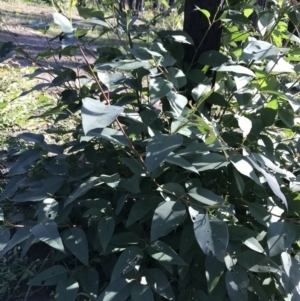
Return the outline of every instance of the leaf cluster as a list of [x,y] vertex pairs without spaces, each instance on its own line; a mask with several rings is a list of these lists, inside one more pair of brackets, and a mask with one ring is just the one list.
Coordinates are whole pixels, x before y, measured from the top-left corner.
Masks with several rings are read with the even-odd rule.
[[[35,208],[34,218],[12,222],[4,216],[0,230],[0,257],[17,245],[21,247],[23,256],[38,243],[44,243],[57,252],[54,265],[48,266],[27,283],[32,286],[55,286],[57,300],[78,300],[82,297],[95,301],[182,300],[299,300],[299,197],[299,102],[295,93],[299,77],[298,36],[288,33],[285,18],[294,8],[284,7],[275,1],[272,10],[259,11],[257,27],[247,18],[253,7],[242,4],[234,9],[227,9],[221,17],[223,29],[222,51],[203,53],[199,60],[199,67],[186,66],[183,61],[185,43],[192,44],[192,39],[181,31],[158,30],[149,23],[136,23],[136,18],[126,14],[119,15],[115,27],[104,18],[95,17],[95,11],[84,9],[85,16],[91,13],[80,25],[100,26],[103,34],[113,33],[121,38],[122,46],[99,47],[93,65],[89,64],[86,58],[89,49],[76,34],[75,25],[62,15],[55,13],[54,20],[62,29],[61,48],[46,54],[70,57],[80,54],[84,62],[79,72],[65,67],[49,69],[56,78],[48,85],[57,86],[67,82],[69,88],[62,91],[59,104],[39,117],[54,116],[56,121],[77,116],[79,121],[72,133],[74,140],[60,145],[46,143],[43,134],[24,133],[19,136],[30,144],[23,152],[8,173],[9,181],[1,196],[0,202],[8,198],[15,204],[25,203]],[[203,72],[209,68],[217,72],[216,83],[212,89],[212,79]],[[206,103],[213,105],[208,115]],[[34,76],[44,70],[36,70]]]

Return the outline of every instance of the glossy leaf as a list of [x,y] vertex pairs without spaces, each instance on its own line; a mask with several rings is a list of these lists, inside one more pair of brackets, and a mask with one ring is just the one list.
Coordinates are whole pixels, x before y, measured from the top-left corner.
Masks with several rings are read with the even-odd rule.
[[153,172],[160,164],[164,162],[164,161],[173,150],[179,147],[182,143],[182,136],[178,135],[170,135],[160,134],[150,138],[148,141],[146,152],[146,161],[145,159],[146,166],[149,172]]
[[206,255],[205,266],[205,273],[208,286],[208,290],[209,292],[213,291],[216,286],[218,283],[224,271],[225,267],[224,263],[221,262],[214,257],[210,255],[208,255],[207,257]]
[[47,244],[53,248],[58,250],[62,252],[64,252],[64,247],[60,236],[57,228],[57,224],[52,220],[47,220],[37,225],[36,225],[30,230],[32,234],[40,240]]
[[150,210],[150,208],[148,202],[145,200],[144,200],[141,199],[136,202],[133,205],[126,223],[126,227],[127,227],[131,225],[137,221],[143,218]]
[[76,258],[83,263],[83,264],[88,265],[89,260],[88,245],[85,232],[80,228],[71,228],[66,230],[65,229],[63,236],[63,240],[64,244],[71,253],[73,253]]
[[272,257],[277,255],[286,250],[291,248],[291,246],[295,239],[296,235],[296,233],[294,227],[290,223],[286,222],[277,222],[273,223],[270,223],[272,224],[268,227],[267,236],[268,242],[267,240],[269,256]]
[[21,175],[17,176],[15,176],[11,178],[5,187],[5,188],[2,192],[0,198],[0,202],[4,200],[13,196],[18,189],[21,184],[25,181],[25,177]]
[[147,270],[147,273],[146,277],[148,285],[152,288],[153,292],[154,291],[158,294],[164,298],[168,300],[174,300],[175,297],[171,286],[166,276],[160,269],[154,268]]
[[127,273],[128,273],[134,269],[139,264],[143,257],[143,251],[140,247],[132,246],[127,248],[122,252],[117,261],[112,272],[111,278],[111,282],[115,281],[117,279]]
[[182,95],[176,93],[172,91],[170,91],[167,95],[170,105],[176,115],[177,116],[181,116],[182,113],[188,101],[186,97]]
[[83,129],[86,135],[90,131],[99,128],[104,128],[111,124],[123,110],[123,107],[106,105],[98,100],[90,98],[83,99],[82,114],[82,119]]
[[30,149],[21,153],[19,157],[17,162],[11,167],[9,171],[8,176],[12,176],[25,173],[33,163],[41,157],[41,151],[37,149]]
[[185,206],[179,202],[170,201],[166,201],[159,204],[154,213],[151,226],[151,241],[154,241],[161,237],[166,235],[178,227],[183,221],[185,216],[186,210]]
[[283,252],[281,255],[281,259],[283,270],[284,272],[282,276],[282,280],[287,291],[287,292],[291,292],[293,289],[298,287],[299,286],[300,272],[300,265],[299,261],[294,258],[289,254],[287,252]]
[[199,214],[194,221],[194,231],[196,239],[203,252],[208,255],[212,253],[218,260],[223,261],[226,254],[226,250],[228,243],[229,237],[226,223],[216,218],[210,219],[207,214]]
[[56,11],[53,15],[54,23],[58,24],[61,29],[64,33],[72,33],[74,30],[71,23],[70,22],[65,16],[57,12]]
[[102,183],[99,177],[91,177],[86,181],[78,186],[70,195],[64,202],[64,207],[68,206],[70,204],[76,200],[78,198],[84,194],[92,188]]
[[163,97],[164,97],[172,90],[173,86],[174,85],[170,82],[161,78],[157,77],[152,79],[151,79],[149,83],[149,89],[150,101],[152,105],[156,103],[158,101]]
[[4,226],[1,225],[0,228],[0,251],[2,251],[8,242],[10,238],[10,232],[8,228]]
[[[30,237],[31,235],[30,229],[30,225],[25,225],[22,227],[18,228],[12,237],[6,244],[2,250],[0,252],[0,257],[2,256],[19,244]],[[3,235],[7,236],[8,235],[5,230],[3,234]]]
[[115,222],[113,218],[111,217],[102,217],[99,222],[98,225],[98,234],[101,244],[101,245],[104,250],[104,252],[106,248],[109,243],[114,231],[115,226]]
[[161,241],[157,240],[159,241],[152,242],[150,246],[149,246],[147,250],[150,256],[156,260],[162,262],[164,262],[175,265],[186,265],[186,264],[182,258],[169,246],[165,243]]
[[247,301],[248,299],[248,294],[247,290],[249,285],[249,279],[246,270],[238,266],[235,266],[232,271],[227,271],[226,274],[226,283],[227,291],[231,301],[240,301],[242,300]]
[[204,204],[208,205],[212,205],[219,204],[221,205],[225,203],[225,200],[217,195],[211,191],[204,188],[192,188],[188,193],[192,198]]
[[56,295],[57,301],[75,301],[79,289],[79,285],[77,281],[75,279],[69,278],[65,278],[61,280],[60,280],[56,287]]
[[257,176],[254,171],[253,167],[251,165],[247,160],[242,157],[239,157],[235,156],[231,158],[231,162],[238,171],[242,174],[250,178],[256,183],[259,185],[261,185],[261,184]]
[[97,271],[93,268],[90,268],[88,267],[82,270],[81,271],[79,277],[79,281],[84,290],[85,294],[86,293],[93,298],[96,298],[98,294],[99,279],[99,275]]
[[253,251],[246,251],[244,252],[236,255],[239,264],[247,270],[249,270],[253,272],[262,273],[271,273],[269,272],[275,273],[281,270],[280,269],[273,261],[272,261],[266,257],[266,256]]
[[136,284],[132,287],[131,294],[131,300],[134,301],[153,301],[155,300],[152,292],[148,285]]
[[122,278],[118,278],[107,286],[100,295],[95,301],[125,301],[130,296],[131,292],[131,286],[129,282],[126,279]]
[[44,270],[40,273],[28,281],[28,285],[35,286],[45,286],[56,285],[63,279],[67,277],[68,272],[64,266],[60,265],[55,265],[53,266]]

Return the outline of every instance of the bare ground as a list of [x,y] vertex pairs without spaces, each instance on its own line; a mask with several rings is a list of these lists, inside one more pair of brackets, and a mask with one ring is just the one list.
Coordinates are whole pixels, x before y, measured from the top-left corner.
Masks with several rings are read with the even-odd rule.
[[[45,61],[37,60],[35,59],[38,54],[51,48],[56,49],[60,47],[59,39],[52,40],[54,37],[48,34],[44,34],[30,28],[29,25],[32,22],[53,23],[52,13],[55,11],[49,7],[34,6],[23,3],[16,4],[0,1],[1,8],[0,15],[0,42],[7,42],[9,41],[22,48],[28,57],[27,59],[22,55],[17,54],[14,58],[10,60],[11,64],[23,67],[32,65],[34,61],[45,66]],[[62,61],[57,58],[51,58],[46,61],[52,66],[55,66],[57,61],[61,65],[65,65],[69,67],[74,67],[74,62],[66,61]],[[80,54],[74,59],[79,63],[84,62]],[[93,57],[87,53],[88,62],[93,62]],[[72,16],[74,20],[81,20],[80,16],[76,15]],[[94,51],[95,47],[94,45],[88,45],[88,48]]]

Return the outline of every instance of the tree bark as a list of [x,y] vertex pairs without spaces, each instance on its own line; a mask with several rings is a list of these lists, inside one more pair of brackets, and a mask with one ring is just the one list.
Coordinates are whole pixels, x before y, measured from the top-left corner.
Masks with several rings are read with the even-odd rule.
[[214,50],[218,51],[220,47],[221,33],[221,22],[219,21],[215,22],[211,27],[207,18],[203,13],[198,10],[195,10],[196,6],[202,9],[208,10],[210,14],[210,18],[211,24],[214,19],[218,19],[222,12],[223,8],[223,4],[224,0],[185,0],[184,19],[184,31],[190,35],[194,42],[194,46],[190,45],[184,44],[185,52],[184,62],[190,65],[197,63],[199,57],[202,53],[207,51]]

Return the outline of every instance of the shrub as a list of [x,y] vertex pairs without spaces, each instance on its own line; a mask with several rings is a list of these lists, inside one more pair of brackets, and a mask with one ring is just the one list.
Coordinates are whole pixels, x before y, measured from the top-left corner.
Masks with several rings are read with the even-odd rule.
[[[62,66],[47,70],[56,76],[49,86],[59,86],[65,83],[69,87],[62,91],[58,106],[39,117],[55,116],[55,121],[76,116],[82,120],[72,131],[74,140],[60,145],[47,144],[42,134],[23,133],[19,136],[30,144],[8,172],[9,182],[0,199],[10,198],[13,203],[29,203],[36,211],[34,217],[12,225],[3,220],[0,253],[1,257],[17,245],[21,246],[23,255],[39,241],[48,244],[56,253],[55,265],[47,267],[27,283],[33,286],[55,286],[58,300],[75,300],[79,295],[94,300],[181,300],[299,300],[299,193],[298,174],[299,130],[297,113],[300,105],[293,92],[298,83],[299,65],[298,38],[288,34],[284,17],[288,9],[275,4],[271,11],[262,11],[258,17],[258,26],[255,30],[247,17],[251,11],[245,6],[240,5],[237,10],[226,10],[221,18],[224,27],[222,52],[203,53],[199,60],[204,69],[184,68],[182,43],[193,43],[182,31],[158,30],[145,23],[135,24],[136,18],[128,15],[118,16],[116,28],[98,16],[102,14],[86,8],[79,11],[87,18],[81,23],[101,27],[103,33],[113,33],[122,39],[122,47],[111,45],[98,48],[98,56],[92,64],[88,64],[84,42],[76,37],[71,23],[62,15],[54,12],[54,20],[62,30],[62,49],[51,51],[71,58],[79,53],[85,62],[77,71]],[[211,87],[211,79],[203,72],[209,68],[218,71],[215,86]],[[213,104],[211,112],[207,114],[206,103]],[[37,69],[34,75],[44,71]],[[191,89],[191,97],[185,92]]]

